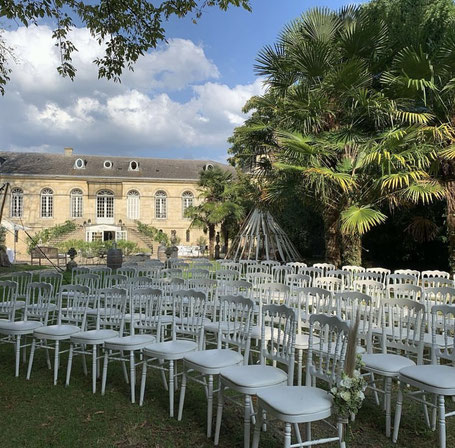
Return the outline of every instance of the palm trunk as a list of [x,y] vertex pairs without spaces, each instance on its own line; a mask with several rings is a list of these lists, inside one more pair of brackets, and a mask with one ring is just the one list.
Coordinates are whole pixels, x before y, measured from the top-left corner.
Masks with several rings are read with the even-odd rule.
[[329,209],[326,212],[323,217],[324,221],[325,241],[325,258],[326,262],[331,263],[338,267],[341,263],[340,233],[339,226],[339,218],[340,216],[338,211]]
[[362,260],[362,237],[358,234],[342,234],[342,261],[343,265],[352,265],[361,266]]
[[225,249],[225,256],[228,252],[229,246],[229,231],[227,226],[222,224],[221,229],[223,236],[224,243]]
[[449,265],[451,273],[455,273],[455,181],[451,181],[446,184],[447,189],[446,198],[446,206],[447,220],[446,220],[448,244],[448,249]]
[[208,227],[209,247],[209,257],[213,259],[214,257],[215,236],[216,235],[215,230],[215,225],[211,224]]

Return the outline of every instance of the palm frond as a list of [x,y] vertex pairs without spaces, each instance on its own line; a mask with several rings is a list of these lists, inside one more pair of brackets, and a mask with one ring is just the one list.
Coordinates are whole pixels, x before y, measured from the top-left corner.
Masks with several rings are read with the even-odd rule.
[[353,234],[357,233],[361,235],[365,234],[374,227],[384,222],[388,218],[383,213],[368,206],[358,206],[354,205],[343,211],[341,215],[341,227],[342,231],[349,234]]

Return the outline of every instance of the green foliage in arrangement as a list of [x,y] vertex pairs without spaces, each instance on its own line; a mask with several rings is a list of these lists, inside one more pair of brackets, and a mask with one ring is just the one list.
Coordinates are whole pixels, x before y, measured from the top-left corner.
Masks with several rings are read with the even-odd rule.
[[65,223],[48,228],[44,229],[33,236],[33,240],[29,240],[28,245],[28,250],[29,252],[38,245],[44,245],[50,240],[54,238],[60,237],[72,232],[77,229],[77,225],[73,221],[67,220]]
[[[114,241],[96,241],[88,242],[81,240],[71,239],[58,244],[59,249],[67,253],[70,248],[75,248],[79,255],[85,256],[90,255],[98,256],[106,254],[109,249],[113,246]],[[141,252],[147,252],[147,250],[139,247],[138,244],[131,241],[121,240],[116,242],[117,248],[121,249],[124,255],[129,255]]]
[[144,235],[161,244],[168,246],[170,245],[170,237],[166,234],[153,226],[142,223],[140,221],[136,221],[137,226],[137,230]]

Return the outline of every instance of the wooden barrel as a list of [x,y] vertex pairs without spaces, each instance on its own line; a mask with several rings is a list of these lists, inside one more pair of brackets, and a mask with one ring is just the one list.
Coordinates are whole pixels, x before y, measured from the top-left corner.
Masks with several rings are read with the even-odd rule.
[[113,247],[108,250],[107,255],[107,266],[114,270],[122,267],[123,257],[122,250],[117,248],[115,244]]

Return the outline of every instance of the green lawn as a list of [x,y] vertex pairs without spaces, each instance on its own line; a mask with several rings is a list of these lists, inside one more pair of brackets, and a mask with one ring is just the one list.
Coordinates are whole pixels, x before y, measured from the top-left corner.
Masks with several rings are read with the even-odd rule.
[[[75,358],[71,385],[66,389],[63,384],[67,357],[63,358],[58,386],[52,386],[52,373],[47,369],[43,351],[37,351],[31,381],[25,381],[25,367],[21,366],[22,370],[19,378],[13,377],[14,355],[12,345],[1,345],[0,350],[0,407],[1,422],[0,443],[1,448],[34,447],[145,447],[161,448],[168,447],[210,447],[214,444],[205,437],[205,401],[203,391],[198,385],[189,383],[183,422],[169,418],[167,396],[156,372],[151,374],[147,387],[145,404],[142,408],[129,402],[129,386],[123,382],[120,365],[114,363],[110,366],[106,396],[91,393],[91,378],[83,376],[80,358]],[[395,447],[384,435],[384,414],[368,396],[356,422],[349,427],[348,447]],[[437,445],[437,434],[425,429],[421,409],[418,405],[407,402],[404,410],[398,448],[426,448]],[[224,413],[220,447],[242,447],[242,410],[230,405]],[[261,447],[268,448],[282,446],[282,438],[269,432],[261,437]],[[449,420],[447,446],[455,446],[455,422]],[[330,435],[325,426],[315,425],[314,431],[316,435]],[[454,410],[454,404],[448,400],[447,405]]]
[[48,269],[54,268],[51,266],[41,266],[37,265],[19,264],[14,264],[9,267],[0,267],[0,274],[1,276],[6,275],[9,273],[17,272],[22,271],[32,271]]

